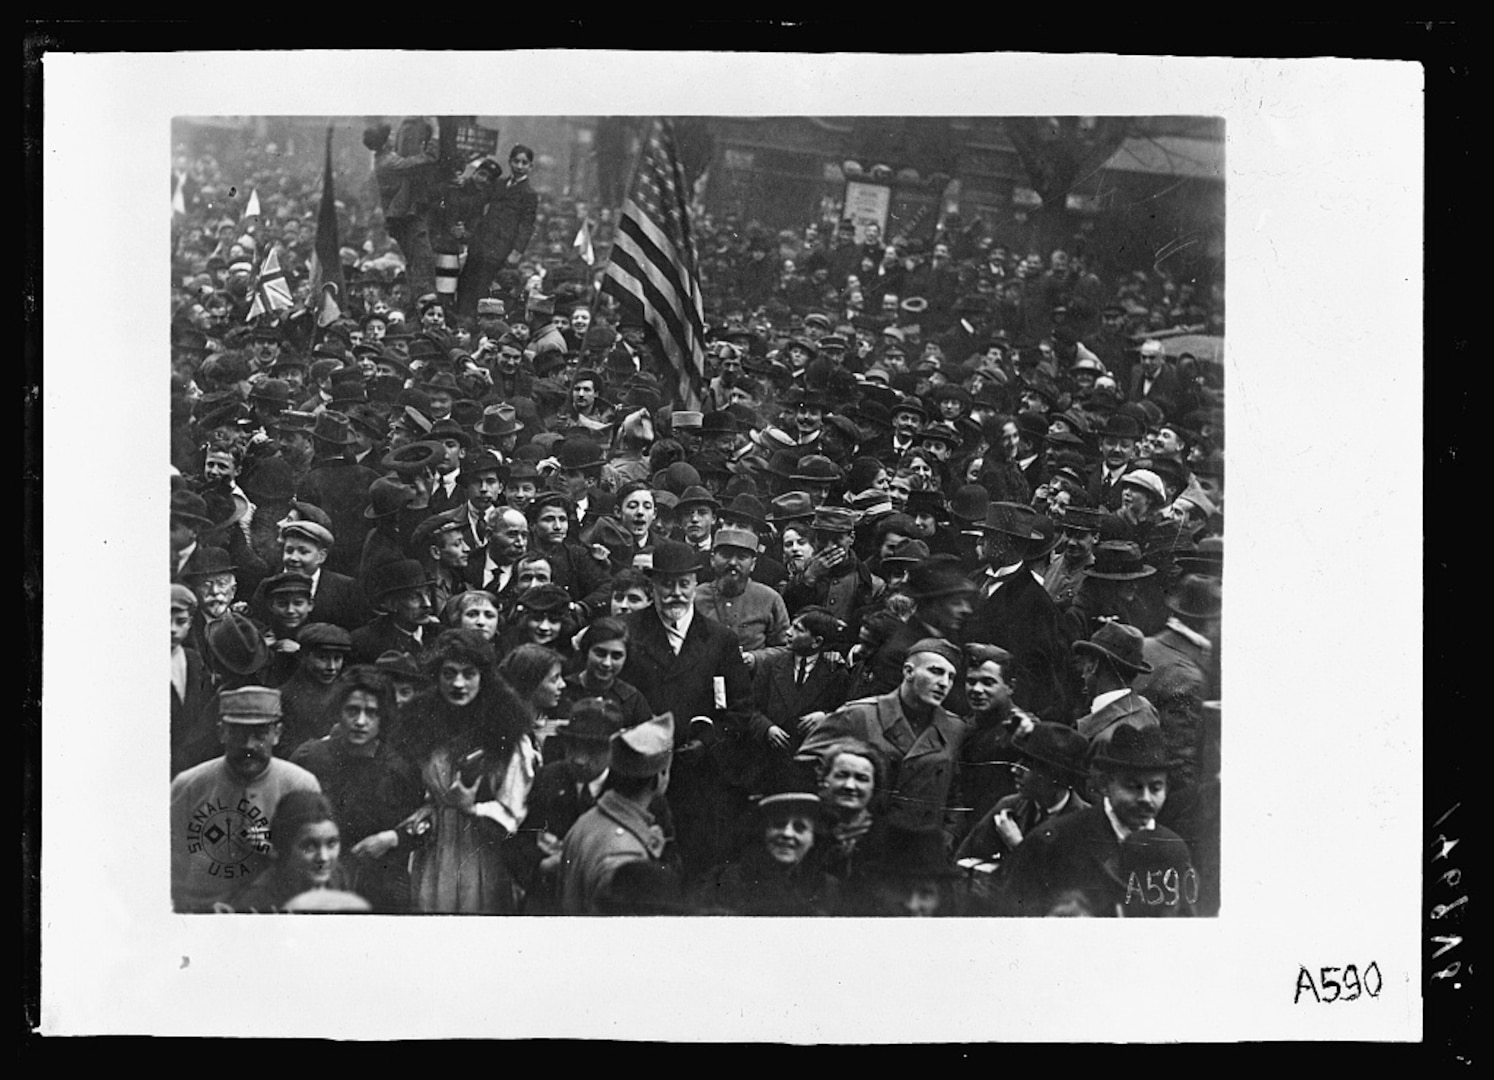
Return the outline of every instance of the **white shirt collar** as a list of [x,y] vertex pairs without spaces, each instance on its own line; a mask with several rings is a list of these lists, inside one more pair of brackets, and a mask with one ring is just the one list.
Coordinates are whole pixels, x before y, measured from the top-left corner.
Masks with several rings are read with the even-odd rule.
[[1129,687],[1100,694],[1094,698],[1091,705],[1091,713],[1098,712],[1109,704],[1120,699],[1130,692]]
[[1070,789],[1065,789],[1064,793],[1057,803],[1046,809],[1046,814],[1051,815],[1058,813],[1070,800],[1072,793]]
[[660,619],[673,652],[678,655],[682,649],[683,644],[695,616],[695,611],[693,603],[686,610],[677,627],[671,627],[661,614]]
[[[1117,817],[1107,796],[1103,800],[1104,811],[1118,840],[1124,842],[1131,833],[1135,831],[1123,824]],[[1151,819],[1143,826],[1142,831],[1155,830],[1155,819]]]

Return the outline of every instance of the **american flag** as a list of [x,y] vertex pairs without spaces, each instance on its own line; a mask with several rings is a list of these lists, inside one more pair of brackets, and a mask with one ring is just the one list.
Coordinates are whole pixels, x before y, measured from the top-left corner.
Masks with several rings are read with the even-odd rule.
[[655,330],[677,380],[677,396],[682,408],[700,409],[704,367],[704,319],[695,248],[687,206],[692,193],[680,161],[670,120],[656,118],[640,157],[631,192],[623,206],[601,291],[616,298],[625,311],[639,318]]

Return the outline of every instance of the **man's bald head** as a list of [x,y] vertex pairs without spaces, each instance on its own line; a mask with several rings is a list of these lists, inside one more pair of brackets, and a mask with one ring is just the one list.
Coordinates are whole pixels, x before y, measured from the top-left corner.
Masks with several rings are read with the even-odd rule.
[[488,552],[494,562],[500,565],[509,565],[516,561],[529,546],[529,526],[526,516],[512,507],[494,507],[489,510],[487,517],[489,531]]

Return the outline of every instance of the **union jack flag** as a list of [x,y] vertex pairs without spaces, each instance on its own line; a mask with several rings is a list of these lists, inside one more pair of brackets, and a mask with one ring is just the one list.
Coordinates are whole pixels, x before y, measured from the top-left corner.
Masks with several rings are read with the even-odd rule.
[[254,299],[247,317],[250,321],[261,314],[290,308],[293,304],[293,295],[284,273],[280,267],[277,253],[272,246],[267,254],[254,287]]
[[700,409],[704,371],[704,326],[703,305],[688,206],[692,193],[680,160],[671,121],[658,117],[641,152],[630,195],[625,199],[601,290],[617,299],[623,310],[655,329],[677,384],[677,399],[685,409]]

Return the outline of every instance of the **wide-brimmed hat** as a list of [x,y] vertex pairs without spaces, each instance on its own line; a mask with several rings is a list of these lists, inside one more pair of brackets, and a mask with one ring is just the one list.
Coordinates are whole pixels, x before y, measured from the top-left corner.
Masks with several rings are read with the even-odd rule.
[[235,675],[246,676],[260,671],[268,661],[268,647],[258,628],[249,618],[230,611],[219,619],[207,624],[204,636],[207,649],[216,666]]
[[994,502],[989,504],[982,528],[987,531],[1000,533],[1027,542],[1039,541],[1045,539],[1037,526],[1038,513],[1032,508],[1021,504],[1008,502]]
[[677,541],[665,541],[658,544],[653,553],[652,564],[648,571],[650,575],[672,574],[676,575],[697,572],[702,564],[699,551],[690,545]]
[[1222,594],[1220,582],[1215,578],[1199,574],[1188,574],[1182,580],[1175,591],[1166,599],[1167,608],[1183,618],[1208,619],[1218,617],[1222,609]]
[[1223,538],[1219,536],[1211,536],[1200,539],[1195,549],[1185,555],[1180,555],[1174,559],[1174,565],[1181,569],[1186,573],[1218,578],[1222,575],[1223,552]]
[[1156,568],[1144,563],[1139,545],[1128,541],[1102,541],[1095,548],[1093,565],[1086,572],[1089,577],[1104,580],[1135,580],[1151,576],[1156,573]]
[[1145,674],[1152,671],[1152,667],[1143,657],[1144,636],[1138,628],[1119,622],[1105,622],[1096,630],[1088,641],[1077,641],[1071,647],[1075,655],[1095,655],[1109,660],[1117,665],[1137,674]]
[[425,470],[434,468],[446,460],[447,453],[446,448],[441,443],[432,441],[420,441],[402,446],[389,451],[380,462],[381,467],[405,475],[417,475]]
[[486,407],[476,429],[480,435],[496,437],[515,433],[524,429],[524,425],[517,417],[517,411],[514,406],[506,403],[498,403]]
[[1082,782],[1087,774],[1087,761],[1090,747],[1089,740],[1069,725],[1051,722],[1039,722],[1025,735],[1013,741],[1020,758],[1037,763],[1058,774],[1057,778],[1073,786]]
[[1169,771],[1177,768],[1183,763],[1169,751],[1164,733],[1160,727],[1137,728],[1127,724],[1115,726],[1111,739],[1095,748],[1089,764],[1103,770],[1150,771]]

